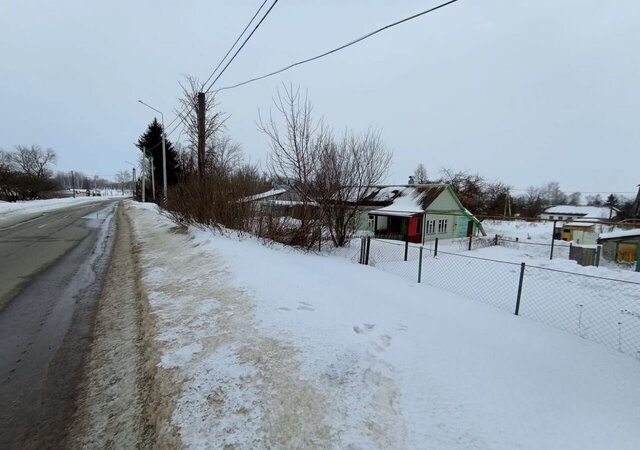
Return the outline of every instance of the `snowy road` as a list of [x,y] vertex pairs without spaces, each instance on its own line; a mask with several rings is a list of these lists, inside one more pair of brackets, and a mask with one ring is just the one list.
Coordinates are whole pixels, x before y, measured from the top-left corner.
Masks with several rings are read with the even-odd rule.
[[88,347],[94,304],[101,287],[100,281],[108,260],[110,249],[111,218],[115,205],[113,201],[102,201],[80,206],[73,206],[27,217],[22,216],[18,222],[12,223],[4,220],[0,229],[0,406],[0,448],[51,448],[59,445],[64,436],[67,422],[73,410],[76,386],[81,374],[80,365]]

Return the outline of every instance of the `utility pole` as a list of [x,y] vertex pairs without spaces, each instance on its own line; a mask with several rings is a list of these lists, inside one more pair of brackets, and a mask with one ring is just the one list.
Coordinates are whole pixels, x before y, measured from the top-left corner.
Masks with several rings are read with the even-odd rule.
[[154,171],[155,171],[154,164],[154,160],[152,156],[150,156],[151,169],[152,187],[152,193],[154,203],[156,200],[155,188],[155,184]]
[[199,175],[201,179],[204,177],[205,167],[205,125],[206,121],[205,100],[205,92],[199,92],[197,96],[197,110],[198,132],[198,167]]
[[137,190],[136,175],[136,171],[135,166],[132,170],[133,172],[132,185],[131,192],[134,197],[134,200],[137,195]]
[[74,172],[72,170],[71,173],[71,182],[72,186],[73,198],[75,198],[76,197],[75,186]]
[[145,186],[146,172],[146,157],[143,157],[142,164],[143,164],[142,171],[142,202],[144,203],[146,200],[145,190],[146,190]]

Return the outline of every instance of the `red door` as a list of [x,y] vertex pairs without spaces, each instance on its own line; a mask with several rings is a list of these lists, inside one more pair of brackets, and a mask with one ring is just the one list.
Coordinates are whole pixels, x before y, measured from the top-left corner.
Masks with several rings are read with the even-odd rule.
[[473,234],[473,229],[474,223],[471,221],[470,220],[467,224],[467,232],[466,236],[469,237],[471,237]]

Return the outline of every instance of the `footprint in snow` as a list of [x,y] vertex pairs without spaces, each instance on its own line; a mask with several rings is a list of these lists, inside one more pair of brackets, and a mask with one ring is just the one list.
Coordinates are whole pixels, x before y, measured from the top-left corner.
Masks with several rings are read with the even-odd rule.
[[363,323],[363,327],[357,326],[353,326],[353,330],[358,334],[364,334],[374,329],[375,325],[376,324]]
[[299,310],[311,311],[315,311],[314,307],[310,304],[305,302],[300,301],[302,302],[299,302],[299,306],[296,308]]

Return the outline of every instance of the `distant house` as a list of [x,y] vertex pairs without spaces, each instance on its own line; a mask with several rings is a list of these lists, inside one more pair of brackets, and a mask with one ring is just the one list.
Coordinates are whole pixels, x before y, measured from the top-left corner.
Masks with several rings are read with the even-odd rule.
[[568,222],[576,220],[586,220],[596,222],[605,222],[616,218],[619,212],[617,208],[612,208],[604,206],[585,206],[563,205],[558,205],[546,209],[540,216],[540,218],[548,220],[555,220]]
[[[302,193],[295,185],[287,184],[278,184],[273,186],[270,190],[257,194],[243,198],[242,201],[247,202],[255,202],[258,206],[260,212],[273,214],[279,216],[285,216],[298,217],[301,208],[304,203],[304,197]],[[312,201],[307,200],[307,205],[316,205]]]
[[[369,219],[368,226],[375,235],[418,243],[437,238],[453,238],[477,235],[479,233],[486,235],[479,220],[475,217],[462,205],[451,186],[443,184],[425,184],[421,185],[389,186],[371,187],[371,193],[365,200],[366,213]],[[382,206],[377,208],[370,208],[375,204]]]
[[621,263],[636,263],[636,270],[640,272],[640,263],[639,259],[640,247],[640,229],[630,229],[632,230],[617,231],[599,234],[598,243],[603,245],[603,249],[602,253],[605,259]]

